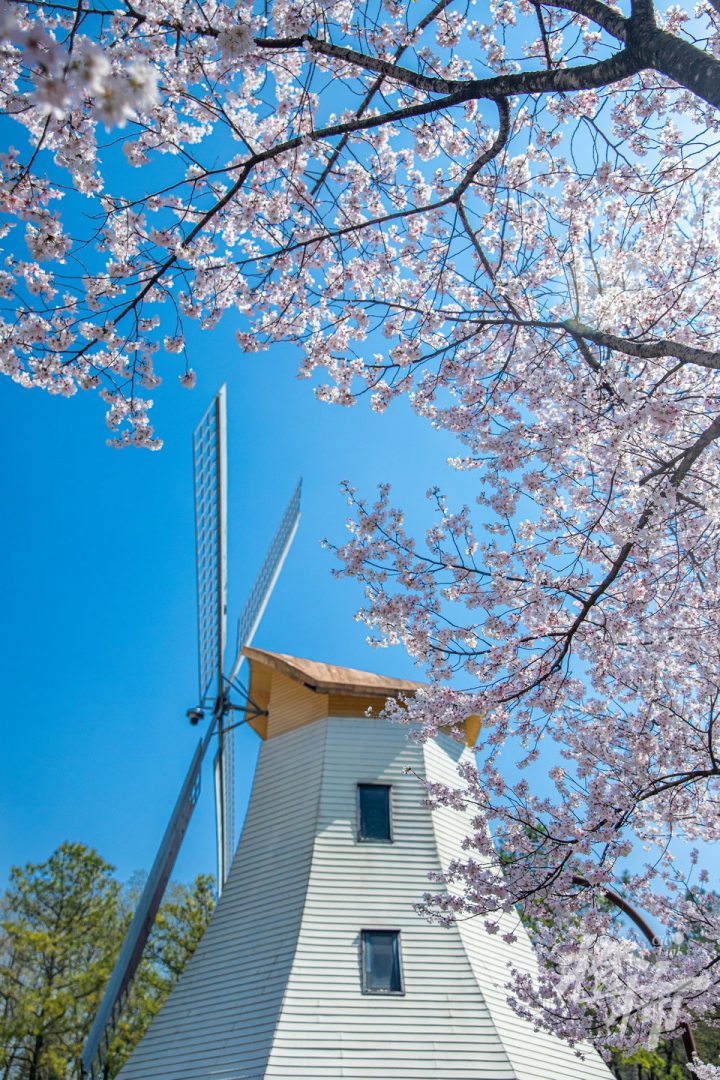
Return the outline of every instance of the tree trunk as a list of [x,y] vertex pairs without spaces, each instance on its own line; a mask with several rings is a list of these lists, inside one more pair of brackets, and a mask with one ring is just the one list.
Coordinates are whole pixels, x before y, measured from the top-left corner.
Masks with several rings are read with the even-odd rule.
[[42,1034],[38,1034],[35,1039],[32,1056],[30,1063],[27,1080],[39,1080],[39,1066],[40,1056],[43,1046],[43,1038]]

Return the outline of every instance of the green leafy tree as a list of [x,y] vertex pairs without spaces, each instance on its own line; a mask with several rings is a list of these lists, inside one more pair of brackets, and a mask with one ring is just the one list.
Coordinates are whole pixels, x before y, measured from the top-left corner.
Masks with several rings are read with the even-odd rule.
[[[688,1080],[689,1074],[686,1065],[686,1057],[681,1038],[662,1041],[654,1050],[638,1050],[628,1057],[615,1052],[612,1059],[612,1068],[617,1080]],[[720,1030],[702,1021],[698,1021],[693,1028],[700,1058],[707,1063],[720,1063]]]
[[[64,843],[45,862],[12,869],[8,888],[0,903],[0,1080],[66,1080],[77,1075],[77,1061],[127,927],[141,883],[124,889],[114,876],[114,868],[91,849],[81,844]],[[115,1075],[163,1003],[201,937],[214,906],[214,886],[211,877],[201,876],[191,886],[173,885],[163,906],[108,1055],[107,1078]]]
[[617,1080],[688,1080],[688,1072],[684,1064],[685,1059],[682,1047],[678,1040],[671,1040],[660,1044],[655,1050],[639,1050],[626,1057],[616,1052],[613,1054],[612,1067]]
[[110,973],[123,931],[123,914],[119,901],[120,887],[112,875],[113,868],[94,852],[80,844],[63,843],[45,863],[12,869],[10,884],[1,905],[0,989],[3,1011],[0,1032],[0,1058],[3,1080],[54,1080],[68,1076],[67,1063],[77,1059],[91,1016]]

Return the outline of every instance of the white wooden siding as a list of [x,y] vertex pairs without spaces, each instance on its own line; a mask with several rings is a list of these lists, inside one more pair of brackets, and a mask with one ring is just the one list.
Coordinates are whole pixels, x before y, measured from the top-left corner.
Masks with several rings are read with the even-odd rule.
[[[430,812],[422,805],[423,789],[405,767],[423,772],[423,748],[408,741],[407,729],[378,720],[330,718],[327,722],[324,772],[316,842],[296,954],[266,1074],[268,1080],[363,1078],[431,1080],[510,1080],[514,1075],[477,984],[457,929],[449,931],[423,923],[412,908],[428,887],[427,871],[440,869]],[[361,994],[359,931],[373,928],[400,929],[405,994],[401,996]],[[367,780],[392,784],[393,843],[373,843],[356,841],[356,785]]]
[[119,1075],[124,1080],[262,1080],[295,951],[314,844],[323,763],[324,727],[320,722],[262,745],[245,824],[231,872],[210,924],[170,998]]
[[[516,1015],[507,1003],[504,987],[508,980],[510,962],[519,970],[535,973],[537,965],[528,935],[514,913],[499,916],[500,930],[496,936],[487,933],[480,918],[459,921],[458,928],[466,951],[502,1042],[514,1067],[517,1080],[608,1080],[611,1074],[596,1051],[586,1046],[581,1049],[583,1056],[578,1058],[575,1050],[555,1036],[534,1030],[530,1024]],[[443,868],[457,857],[463,838],[472,834],[472,809],[463,812],[441,806],[433,813],[438,849]],[[471,752],[446,735],[424,745],[428,779],[458,787],[457,763],[462,759],[472,760]],[[512,930],[518,939],[512,946],[502,941],[502,934]]]
[[[428,887],[427,871],[440,871],[458,847],[466,826],[449,811],[432,812],[423,805],[423,790],[415,775],[451,779],[460,747],[447,738],[425,747],[409,741],[407,729],[375,719],[330,717],[275,737],[263,744],[245,826],[229,878],[208,929],[170,999],[119,1076],[121,1080],[487,1080],[605,1080],[611,1075],[595,1056],[589,1064],[578,1061],[563,1043],[535,1033],[506,1008],[502,991],[507,946],[486,934],[477,920],[447,929],[425,923],[412,910]],[[374,928],[400,930],[405,994],[396,996],[361,993],[359,931]],[[356,784],[367,780],[392,784],[393,843],[374,843],[356,840]]]

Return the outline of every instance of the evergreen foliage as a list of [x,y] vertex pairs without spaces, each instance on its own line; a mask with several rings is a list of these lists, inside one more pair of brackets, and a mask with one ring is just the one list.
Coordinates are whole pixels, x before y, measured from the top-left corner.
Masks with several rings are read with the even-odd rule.
[[[13,868],[8,887],[0,903],[0,1080],[67,1080],[78,1075],[77,1062],[126,930],[142,883],[138,880],[126,889],[114,878],[114,868],[84,844],[65,842],[45,862]],[[110,1049],[107,1064],[107,1080],[115,1076],[170,992],[201,937],[214,906],[214,879],[200,874],[191,885],[172,885],[162,908]]]

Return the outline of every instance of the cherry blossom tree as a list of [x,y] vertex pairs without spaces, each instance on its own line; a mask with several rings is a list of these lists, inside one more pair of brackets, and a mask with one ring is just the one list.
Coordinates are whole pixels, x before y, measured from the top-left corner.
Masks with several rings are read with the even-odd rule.
[[[716,720],[720,699],[718,560],[718,296],[720,4],[702,0],[690,11],[645,0],[506,0],[489,4],[271,0],[264,4],[146,0],[59,2],[2,7],[1,95],[19,144],[1,157],[3,226],[8,252],[0,277],[3,298],[0,365],[16,382],[61,394],[97,389],[106,402],[113,442],[156,448],[146,395],[168,370],[193,385],[184,336],[189,320],[210,330],[227,312],[237,328],[238,351],[256,352],[279,340],[295,342],[321,397],[345,405],[366,397],[379,412],[406,394],[421,418],[458,435],[457,469],[467,470],[474,508],[453,508],[432,491],[433,524],[421,541],[409,535],[386,487],[372,504],[352,491],[351,539],[338,550],[345,572],[365,583],[367,620],[381,642],[400,642],[430,671],[431,687],[399,711],[427,733],[477,712],[485,718],[477,767],[467,767],[457,790],[430,796],[477,809],[466,860],[450,868],[454,899],[427,901],[438,918],[475,915],[511,939],[515,904],[532,916],[542,967],[538,980],[515,973],[515,1007],[571,1039],[632,1048],[717,1009],[720,917],[700,842],[719,838]],[[616,889],[663,929],[658,943],[636,938],[606,899]]]

